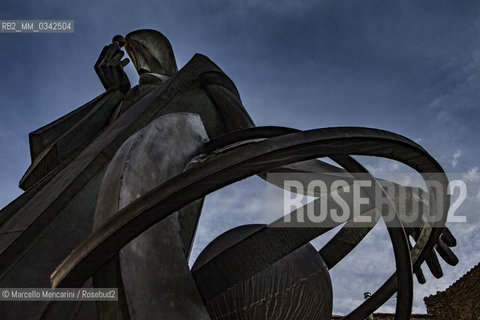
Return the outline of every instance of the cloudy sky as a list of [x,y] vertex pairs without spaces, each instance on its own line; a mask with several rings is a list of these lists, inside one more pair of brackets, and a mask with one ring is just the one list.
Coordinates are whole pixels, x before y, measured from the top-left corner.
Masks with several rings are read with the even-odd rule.
[[[222,1],[218,0],[180,1],[82,1],[74,2],[41,0],[33,2],[5,0],[0,3],[0,19],[71,19],[75,21],[75,32],[68,34],[0,34],[0,149],[0,207],[7,204],[21,193],[17,183],[29,164],[28,133],[54,120],[104,92],[92,68],[103,46],[111,41],[112,36],[143,28],[151,28],[163,32],[172,43],[180,68],[197,52],[207,55],[224,70],[237,85],[245,106],[257,125],[279,125],[305,129],[332,126],[362,126],[386,129],[406,136],[420,143],[450,172],[465,173],[473,182],[478,181],[478,157],[480,82],[480,1],[400,1],[368,0],[276,1],[270,0]],[[393,270],[391,248],[380,227],[378,232],[366,239],[356,251],[332,271],[335,313],[346,314],[361,302],[365,291],[375,291]],[[195,248],[194,256],[214,237],[230,228],[244,223],[265,222],[263,211],[265,184],[253,177],[208,197]],[[456,268],[444,266],[445,277],[439,281],[427,276],[427,285],[417,287],[414,311],[424,312],[423,296],[442,290],[480,261],[478,225],[452,225],[459,244],[456,252],[462,261]],[[372,170],[394,170],[399,166],[371,159],[366,161]],[[126,69],[133,84],[137,81],[131,65]],[[383,310],[391,311],[395,301],[390,301]],[[476,199],[469,197],[471,209]]]

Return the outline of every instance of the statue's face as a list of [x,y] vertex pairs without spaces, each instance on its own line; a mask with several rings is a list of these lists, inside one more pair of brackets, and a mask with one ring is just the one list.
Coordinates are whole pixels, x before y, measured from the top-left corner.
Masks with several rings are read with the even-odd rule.
[[136,69],[140,75],[147,72],[151,72],[169,76],[174,75],[177,71],[176,63],[170,43],[161,33],[153,30],[140,30],[129,33],[125,38],[125,49]]

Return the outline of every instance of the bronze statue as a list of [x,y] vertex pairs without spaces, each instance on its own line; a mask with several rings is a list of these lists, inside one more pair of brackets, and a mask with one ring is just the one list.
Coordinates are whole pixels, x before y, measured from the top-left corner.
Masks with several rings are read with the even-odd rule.
[[[333,226],[295,227],[276,221],[267,225],[246,225],[230,230],[217,238],[204,250],[190,271],[188,260],[205,195],[226,185],[255,174],[265,178],[267,173],[279,172],[329,174],[349,174],[353,180],[359,173],[367,175],[374,185],[383,185],[349,155],[358,154],[387,157],[404,163],[419,171],[426,180],[429,173],[436,173],[443,187],[448,182],[440,165],[421,147],[406,138],[385,131],[363,128],[332,128],[303,131],[279,127],[256,127],[243,106],[235,84],[207,57],[197,53],[181,70],[177,68],[172,48],[165,36],[155,30],[138,30],[124,36],[117,36],[102,51],[94,68],[107,92],[61,118],[29,134],[32,163],[19,184],[26,192],[3,209],[0,218],[0,283],[2,287],[47,287],[51,285],[55,287],[119,287],[119,300],[112,302],[35,302],[0,305],[1,312],[9,318],[54,319],[67,315],[73,319],[330,319],[332,308],[332,289],[328,270],[349,253],[377,222],[360,228],[349,228],[348,224],[318,253],[308,242],[329,230]],[[402,227],[402,217],[397,215],[388,229],[395,251],[397,271],[372,297],[345,318],[362,320],[397,292],[397,319],[408,319],[411,312],[413,283],[412,267],[420,283],[425,281],[420,266],[425,260],[435,277],[443,276],[433,247],[449,264],[457,264],[456,258],[449,248],[455,245],[455,239],[444,226],[446,216],[430,205],[430,215],[441,215],[438,225],[412,226]],[[139,84],[132,88],[123,68],[130,60],[124,58],[123,46],[139,74]],[[318,157],[331,157],[339,167],[319,161]],[[411,194],[434,194],[433,189],[424,191],[410,188]],[[407,233],[416,240],[414,248],[409,247]],[[449,209],[447,196],[443,210]],[[389,206],[397,206],[393,198]]]

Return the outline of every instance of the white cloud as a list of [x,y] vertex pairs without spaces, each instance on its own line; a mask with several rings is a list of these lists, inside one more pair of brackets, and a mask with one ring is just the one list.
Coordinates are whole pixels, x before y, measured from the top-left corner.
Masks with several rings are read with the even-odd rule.
[[461,150],[457,150],[453,156],[451,162],[452,169],[453,168],[455,168],[457,166],[458,162],[458,160],[461,156]]
[[469,182],[476,182],[480,180],[480,176],[479,169],[478,167],[472,167],[467,173],[463,174],[462,178],[466,180]]

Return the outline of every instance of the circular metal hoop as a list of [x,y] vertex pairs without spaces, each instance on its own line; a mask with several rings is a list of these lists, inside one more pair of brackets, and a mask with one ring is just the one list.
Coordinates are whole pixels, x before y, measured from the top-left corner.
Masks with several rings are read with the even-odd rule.
[[[154,224],[160,221],[189,203],[238,180],[285,165],[320,157],[345,157],[349,155],[365,155],[383,157],[402,162],[418,171],[426,181],[431,173],[440,174],[440,182],[445,188],[443,196],[443,210],[448,210],[449,200],[446,194],[447,178],[441,166],[422,148],[411,140],[387,131],[363,128],[330,128],[305,131],[277,127],[271,131],[266,126],[236,131],[223,137],[229,144],[247,139],[263,139],[265,140],[240,145],[230,150],[221,151],[197,166],[165,182],[132,203],[104,224],[99,229],[83,242],[60,264],[51,277],[53,287],[79,287],[102,265],[107,261],[123,246]],[[412,274],[409,253],[403,228],[393,231],[389,228],[396,259],[398,274],[394,274],[374,295],[350,314],[347,319],[358,318],[358,315],[370,314],[382,300],[387,299],[396,291],[398,282],[399,298],[397,302],[398,319],[407,319],[411,310],[411,293],[409,293]],[[441,227],[425,231],[425,240],[414,247],[419,253],[413,261],[414,267],[423,262],[426,252],[432,249],[442,231]],[[218,150],[222,145],[222,137],[206,145]],[[446,218],[446,211],[440,214],[439,224],[443,226]],[[435,207],[430,206],[430,216],[438,215]],[[401,312],[400,304],[406,306]],[[436,196],[432,191],[431,196]]]

